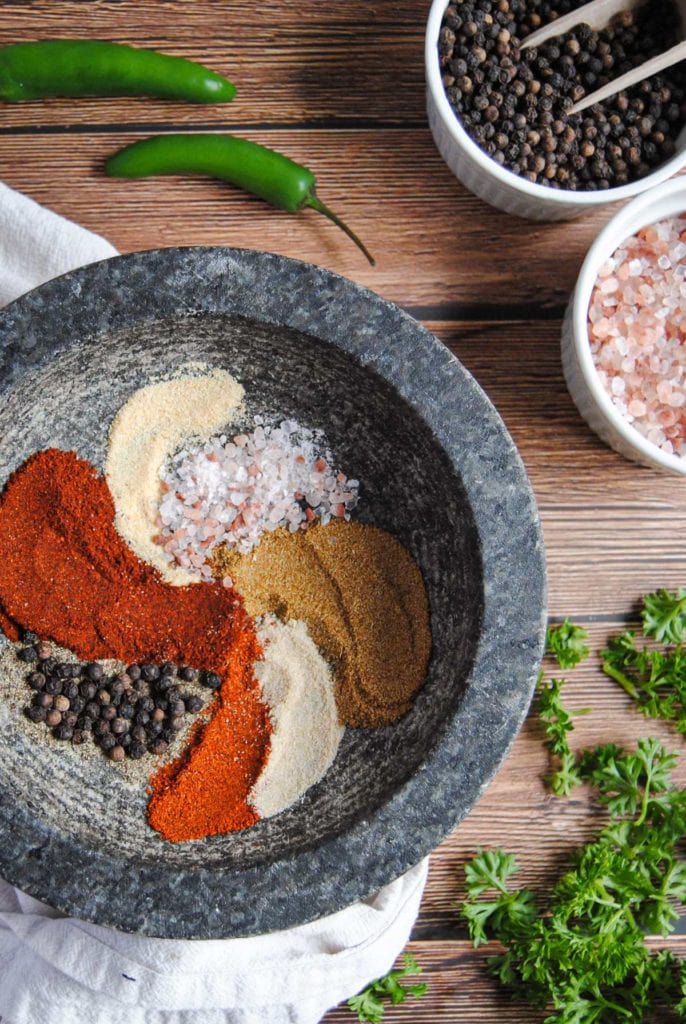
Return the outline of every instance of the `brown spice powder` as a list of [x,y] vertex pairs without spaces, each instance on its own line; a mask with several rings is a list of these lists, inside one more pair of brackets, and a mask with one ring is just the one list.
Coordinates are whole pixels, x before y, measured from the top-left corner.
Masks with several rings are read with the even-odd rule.
[[390,724],[409,710],[412,698],[424,682],[431,648],[428,600],[420,570],[407,550],[391,535],[380,528],[342,521],[296,533],[280,530],[266,535],[252,552],[242,556],[226,548],[218,548],[212,557],[215,576],[230,575],[251,616],[271,612],[284,620],[299,619],[306,621],[311,637],[336,669],[336,700],[340,719],[346,725],[372,727]]

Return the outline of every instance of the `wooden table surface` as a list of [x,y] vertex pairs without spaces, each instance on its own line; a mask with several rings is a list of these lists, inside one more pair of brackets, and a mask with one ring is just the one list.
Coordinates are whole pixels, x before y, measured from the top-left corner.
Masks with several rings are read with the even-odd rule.
[[[236,81],[240,93],[230,106],[202,107],[151,100],[55,100],[0,108],[0,179],[104,236],[123,252],[170,245],[224,244],[265,249],[321,264],[377,291],[421,319],[465,364],[495,403],[521,452],[539,503],[547,547],[550,617],[570,616],[589,626],[594,649],[634,615],[639,595],[652,588],[686,584],[686,482],[635,466],[606,448],[581,420],[564,387],[559,354],[560,319],[584,254],[611,210],[560,225],[527,223],[486,207],[455,180],[433,146],[424,112],[423,37],[428,0],[247,3],[215,0],[14,0],[0,5],[0,43],[51,36],[89,36],[155,48],[205,62]],[[544,888],[552,883],[571,848],[594,834],[602,820],[582,792],[565,801],[549,796],[540,781],[547,764],[537,723],[530,717],[494,783],[464,823],[433,854],[430,878],[410,947],[425,970],[431,993],[420,1002],[387,1011],[387,1022],[536,1022],[543,1016],[502,996],[483,968],[483,951],[473,952],[456,912],[465,860],[480,846],[502,845],[518,854],[523,882]],[[378,259],[372,269],[341,233],[311,211],[293,218],[223,185],[205,180],[167,179],[132,182],[106,180],[100,168],[107,155],[134,138],[169,131],[232,130],[278,148],[316,171],[322,197],[359,232]],[[662,736],[676,750],[683,742],[669,729],[648,724],[630,708],[621,691],[602,676],[595,661],[570,674],[569,702],[597,712],[578,721],[578,744],[606,741],[628,743],[647,732]],[[331,1024],[354,1019],[341,1007],[326,1018]],[[686,936],[669,943],[686,954]]]

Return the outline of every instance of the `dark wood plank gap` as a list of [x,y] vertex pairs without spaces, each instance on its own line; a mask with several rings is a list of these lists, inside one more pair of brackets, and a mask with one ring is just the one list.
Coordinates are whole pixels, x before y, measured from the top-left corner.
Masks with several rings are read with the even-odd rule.
[[143,134],[213,132],[232,132],[239,133],[247,131],[325,130],[329,131],[342,130],[375,131],[396,130],[400,127],[408,130],[425,129],[427,125],[426,119],[402,120],[347,117],[343,118],[331,117],[307,120],[291,124],[281,121],[238,121],[180,122],[176,121],[162,122],[91,122],[80,124],[55,124],[47,123],[0,126],[0,136],[87,134],[110,134],[123,132]]
[[463,311],[505,321],[525,316],[548,321],[552,329],[567,301],[588,245],[611,211],[606,210],[568,224],[535,224],[503,216],[463,189],[443,163],[427,129],[377,131],[334,130],[248,131],[244,136],[277,149],[316,172],[320,197],[352,225],[378,259],[374,269],[336,228],[311,211],[293,217],[220,182],[183,176],[134,181],[108,180],[102,172],[103,162],[113,151],[141,136],[130,132],[122,133],[4,136],[0,150],[0,179],[91,229],[101,232],[122,251],[165,245],[228,244],[265,249],[325,265],[428,317],[446,307],[452,319]]

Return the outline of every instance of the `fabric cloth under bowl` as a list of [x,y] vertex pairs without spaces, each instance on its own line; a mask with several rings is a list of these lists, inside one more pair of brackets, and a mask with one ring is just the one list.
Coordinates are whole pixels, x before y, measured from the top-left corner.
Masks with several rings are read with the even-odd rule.
[[[327,1011],[388,970],[407,941],[418,910],[428,871],[427,859],[373,897],[307,925],[267,935],[241,939],[182,941],[150,938],[126,934],[67,917],[0,880],[0,1021],[4,1024],[316,1024]],[[116,255],[116,250],[102,238],[70,222],[0,183],[0,306],[49,279],[85,264]]]

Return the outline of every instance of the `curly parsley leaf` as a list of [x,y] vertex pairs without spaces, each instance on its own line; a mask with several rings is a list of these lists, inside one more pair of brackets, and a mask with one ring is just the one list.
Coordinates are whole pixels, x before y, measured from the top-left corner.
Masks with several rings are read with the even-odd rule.
[[635,632],[626,631],[610,639],[607,646],[601,653],[603,660],[602,668],[606,675],[615,680],[636,703],[641,711],[648,717],[673,721],[681,734],[686,736],[686,650],[680,643],[676,647],[660,650],[637,646]]
[[386,975],[372,982],[362,992],[348,1000],[348,1008],[357,1015],[358,1021],[373,1024],[380,1024],[384,1015],[385,1006],[382,1000],[386,997],[393,1006],[403,1003],[409,995],[420,999],[426,992],[429,986],[425,983],[417,983],[406,985],[400,984],[403,979],[421,974],[422,970],[412,955],[405,953],[403,957],[404,964],[402,968],[389,971]]
[[[489,969],[515,997],[550,1010],[545,1024],[615,1024],[619,1021],[640,1023],[659,1008],[676,1007],[675,1012],[686,1020],[686,969],[670,953],[651,954],[645,943],[645,932],[667,936],[678,919],[678,905],[686,906],[686,864],[678,855],[678,845],[686,836],[686,791],[672,785],[671,774],[677,759],[655,739],[645,738],[630,753],[611,743],[583,752],[574,763],[579,779],[594,786],[610,814],[610,821],[594,841],[581,848],[554,887],[544,910],[539,910],[533,891],[510,887],[518,866],[513,855],[500,850],[481,851],[465,868],[467,898],[461,908],[475,946],[495,938],[506,950],[489,959]],[[555,720],[568,724],[560,696],[561,684],[550,690]]]
[[589,649],[584,641],[588,639],[588,634],[585,629],[573,623],[566,617],[562,624],[555,626],[548,626],[546,637],[546,652],[555,657],[560,667],[564,669],[574,668],[589,655]]
[[[670,935],[686,902],[686,863],[679,854],[686,835],[686,790],[674,786],[671,777],[677,758],[656,739],[644,737],[630,753],[611,743],[575,755],[568,746],[576,715],[561,700],[565,680],[553,679],[544,684],[540,674],[537,707],[546,735],[545,745],[559,765],[547,781],[555,793],[567,795],[580,782],[593,786],[611,819],[594,841],[579,849],[544,903],[530,890],[512,885],[518,867],[514,856],[500,849],[481,851],[465,868],[467,896],[461,909],[475,947],[494,938],[505,948],[488,960],[490,970],[514,997],[549,1011],[544,1024],[635,1024],[673,1014],[686,1021],[686,964],[665,951],[652,955],[646,944],[646,934]],[[660,651],[637,645],[635,632],[628,631],[612,639],[602,654],[604,671],[621,684],[647,715],[672,719],[686,736],[686,653],[682,644],[686,620],[686,593],[659,591],[644,600],[644,631],[655,640],[677,645]],[[564,648],[566,641],[552,639],[548,646],[554,654],[556,642]]]
[[686,589],[682,588],[675,592],[671,592],[665,589],[660,589],[643,597],[642,617],[643,633],[660,643],[679,644],[684,638],[686,631]]
[[659,799],[658,794],[663,793],[670,788],[671,774],[677,763],[676,755],[666,751],[658,740],[651,738],[639,739],[635,754],[624,754],[614,744],[599,748],[582,757],[579,768],[583,778],[598,789],[600,802],[606,805],[614,817],[638,814],[636,825],[641,824],[646,818],[651,802]]
[[572,789],[581,782],[576,759],[569,746],[567,735],[574,729],[573,717],[588,713],[588,709],[568,710],[562,702],[561,693],[566,681],[562,679],[553,679],[545,685],[539,678],[539,689],[537,709],[547,737],[544,745],[558,760],[558,768],[546,777],[546,783],[556,796],[568,796]]
[[[514,856],[499,849],[482,851],[465,867],[466,885],[470,900],[463,906],[463,916],[467,923],[470,935],[476,947],[488,941],[486,927],[513,934],[522,926],[526,927],[537,915],[533,895],[529,890],[507,890],[508,879],[517,872],[518,866]],[[493,894],[492,899],[482,899],[482,895],[489,892]]]

